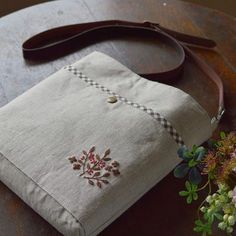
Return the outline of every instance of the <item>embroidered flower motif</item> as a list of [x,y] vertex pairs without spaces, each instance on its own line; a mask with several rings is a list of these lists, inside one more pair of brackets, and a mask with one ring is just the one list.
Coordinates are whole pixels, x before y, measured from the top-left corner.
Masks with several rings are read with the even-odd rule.
[[93,147],[87,152],[88,151],[83,151],[81,157],[78,157],[74,156],[68,157],[68,159],[73,166],[73,170],[80,171],[80,176],[88,180],[88,183],[93,186],[97,186],[101,189],[103,184],[109,184],[109,180],[107,179],[112,176],[110,175],[116,176],[120,175],[119,166],[120,166],[118,162],[113,160],[109,157],[110,153],[110,149],[107,149],[102,157],[101,157],[97,154],[95,154],[95,147]]

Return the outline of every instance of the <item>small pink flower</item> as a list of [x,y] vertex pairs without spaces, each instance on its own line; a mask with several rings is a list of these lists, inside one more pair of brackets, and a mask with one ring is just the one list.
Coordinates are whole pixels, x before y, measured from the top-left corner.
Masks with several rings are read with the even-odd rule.
[[89,160],[94,159],[94,155],[95,156],[93,153],[89,153]]
[[96,164],[97,161],[95,159],[91,159],[93,160],[90,160],[91,164]]
[[233,199],[232,200],[235,205],[236,203],[236,185],[233,190]]
[[83,156],[79,159],[82,160],[86,159],[85,158],[85,156]]
[[90,153],[89,156],[89,161],[92,163],[90,164],[95,164],[96,163],[95,156],[93,153]]
[[107,165],[106,164],[104,161],[100,161],[99,164],[100,167],[103,168]]
[[91,175],[93,174],[93,170],[91,168],[87,170],[87,172],[90,176]]
[[236,148],[230,155],[231,158],[236,158]]

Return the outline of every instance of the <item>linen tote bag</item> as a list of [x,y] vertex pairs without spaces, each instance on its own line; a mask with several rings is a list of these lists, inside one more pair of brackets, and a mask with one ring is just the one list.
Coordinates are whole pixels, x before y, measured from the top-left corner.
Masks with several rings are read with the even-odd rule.
[[136,74],[114,59],[100,52],[94,52],[71,65],[66,66],[0,109],[0,180],[5,184],[38,213],[64,235],[77,236],[95,236],[120,215],[167,174],[179,163],[176,153],[179,147],[183,145],[190,147],[194,144],[200,144],[209,138],[216,126],[216,119],[212,120],[204,109],[188,94],[174,87],[160,83],[147,80]]

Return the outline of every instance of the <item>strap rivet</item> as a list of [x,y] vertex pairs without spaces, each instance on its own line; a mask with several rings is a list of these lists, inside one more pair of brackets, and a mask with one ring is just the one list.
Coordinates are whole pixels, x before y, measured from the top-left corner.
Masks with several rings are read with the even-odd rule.
[[116,103],[118,101],[116,96],[110,96],[112,97],[108,97],[107,102],[110,103]]

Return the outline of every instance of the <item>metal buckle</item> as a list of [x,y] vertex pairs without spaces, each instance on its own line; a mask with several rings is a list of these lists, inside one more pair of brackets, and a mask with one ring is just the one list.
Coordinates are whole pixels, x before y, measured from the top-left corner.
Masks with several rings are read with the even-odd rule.
[[212,124],[216,122],[219,122],[221,119],[225,111],[226,110],[222,107],[219,107],[219,109],[217,115],[218,116],[213,117],[211,121]]
[[220,107],[217,115],[217,120],[220,120],[222,117],[225,111],[226,110],[222,107]]

